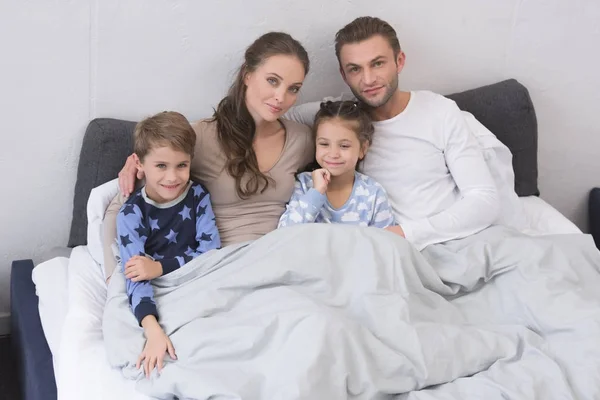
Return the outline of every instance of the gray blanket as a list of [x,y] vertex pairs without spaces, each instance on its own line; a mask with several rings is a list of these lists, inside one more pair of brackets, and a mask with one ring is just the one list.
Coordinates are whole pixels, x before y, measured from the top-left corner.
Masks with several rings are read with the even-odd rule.
[[402,238],[381,229],[322,224],[309,224],[277,230],[258,240],[207,253],[177,271],[153,281],[161,324],[173,342],[178,360],[168,359],[163,372],[148,379],[134,366],[146,340],[128,305],[123,275],[116,273],[111,281],[102,327],[109,361],[128,379],[137,380],[137,389],[152,398],[213,399],[600,399],[600,255],[587,235],[561,235],[533,238],[496,226],[471,237],[428,247],[421,254]]

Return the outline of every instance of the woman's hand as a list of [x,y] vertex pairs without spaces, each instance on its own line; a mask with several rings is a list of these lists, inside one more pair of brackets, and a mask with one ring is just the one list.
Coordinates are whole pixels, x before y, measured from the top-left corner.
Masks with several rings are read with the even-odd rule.
[[119,186],[123,196],[127,197],[134,191],[136,178],[141,180],[144,176],[143,171],[137,169],[137,157],[134,153],[128,157],[124,166],[118,175],[119,182]]
[[322,194],[325,194],[331,177],[329,171],[323,168],[312,171],[313,187],[317,190]]

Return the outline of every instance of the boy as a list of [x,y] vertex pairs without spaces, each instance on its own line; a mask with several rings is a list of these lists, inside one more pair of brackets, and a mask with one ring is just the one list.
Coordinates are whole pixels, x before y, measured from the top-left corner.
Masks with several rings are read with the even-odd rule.
[[162,112],[139,122],[134,130],[134,151],[137,168],[145,173],[145,186],[134,193],[122,206],[117,217],[117,238],[121,262],[126,280],[126,290],[132,310],[147,339],[144,350],[138,359],[137,368],[143,363],[145,374],[149,376],[155,365],[162,370],[165,351],[175,360],[175,353],[172,343],[159,324],[157,310],[150,280],[175,270],[201,254],[220,247],[220,239],[211,205],[209,194],[203,186],[190,181],[190,166],[196,142],[196,134],[185,117],[177,112]]

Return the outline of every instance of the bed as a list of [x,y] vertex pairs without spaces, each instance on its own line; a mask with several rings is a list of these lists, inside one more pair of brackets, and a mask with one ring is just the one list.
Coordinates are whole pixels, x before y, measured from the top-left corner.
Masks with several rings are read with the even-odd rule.
[[[87,246],[88,235],[94,234],[88,224],[89,198],[92,189],[115,178],[120,167],[131,150],[131,134],[134,122],[109,119],[97,119],[89,123],[82,147],[74,200],[73,218],[68,246],[74,250],[67,256],[53,257],[35,267],[30,259],[13,261],[11,280],[11,325],[14,347],[18,355],[22,390],[26,400],[62,398],[68,399],[93,398],[147,398],[135,390],[133,381],[124,381],[118,371],[109,367],[104,348],[102,329],[102,321],[107,292],[102,269],[94,257],[94,251]],[[583,234],[576,226],[540,198],[537,186],[537,126],[534,109],[526,88],[513,79],[491,85],[449,95],[464,110],[472,114],[501,140],[511,150],[516,192],[526,220],[521,231],[533,235],[564,234]]]

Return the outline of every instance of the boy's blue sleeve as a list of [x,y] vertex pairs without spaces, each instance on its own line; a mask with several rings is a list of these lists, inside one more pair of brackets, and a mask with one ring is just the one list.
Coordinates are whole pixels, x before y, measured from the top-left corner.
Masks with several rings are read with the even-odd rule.
[[312,179],[309,173],[304,173],[299,175],[295,184],[295,188],[291,199],[287,206],[285,211],[280,218],[278,228],[303,223],[314,223],[326,200],[326,195],[321,193],[312,187]]
[[375,206],[372,219],[369,224],[369,226],[384,228],[391,226],[395,224],[393,213],[389,203],[387,194],[381,185],[377,185],[375,200]]
[[221,242],[219,232],[216,223],[216,218],[213,211],[209,194],[205,189],[201,188],[204,192],[204,194],[200,196],[196,208],[196,238],[198,245],[194,257],[213,249],[217,249],[221,247]]
[[182,256],[157,260],[161,263],[163,270],[163,275],[172,272],[198,256],[210,250],[220,248],[221,246],[220,236],[216,225],[214,212],[213,212],[209,193],[200,185],[194,185],[190,190],[194,191],[195,208],[196,216],[196,237],[197,245],[196,249],[190,249]]
[[[141,210],[137,205],[125,203],[117,216],[117,238],[119,250],[121,258],[121,271],[124,272],[125,266],[131,257],[138,255],[145,255],[144,247],[147,236],[147,228],[143,223]],[[158,319],[158,315],[156,305],[154,300],[153,291],[150,281],[146,281],[134,282],[126,278],[126,290],[131,308],[140,326],[142,319],[148,315],[153,315]]]

